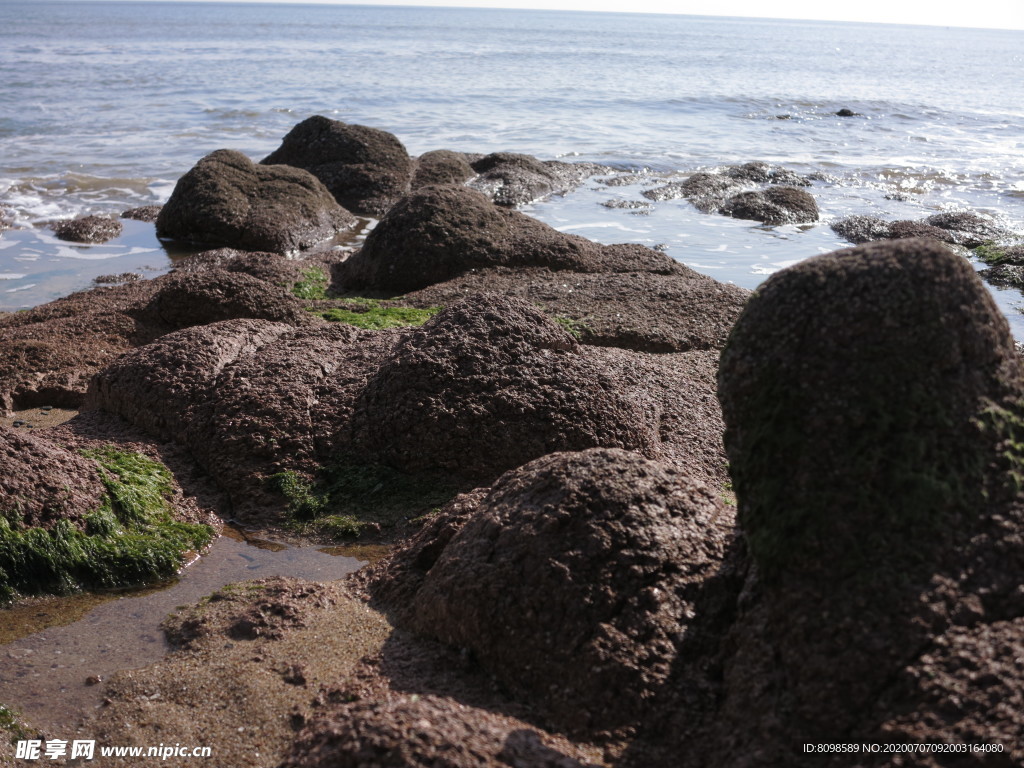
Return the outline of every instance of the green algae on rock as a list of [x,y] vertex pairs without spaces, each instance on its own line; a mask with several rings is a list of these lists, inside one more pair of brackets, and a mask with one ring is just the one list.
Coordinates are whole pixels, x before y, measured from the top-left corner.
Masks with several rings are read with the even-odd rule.
[[378,300],[359,297],[343,299],[356,309],[337,307],[315,312],[322,318],[331,322],[338,322],[369,330],[378,330],[422,325],[444,308],[434,307],[421,308],[401,306],[385,306]]
[[49,528],[26,526],[16,511],[6,509],[0,519],[0,600],[8,600],[19,594],[68,593],[84,588],[113,588],[143,584],[168,579],[184,564],[187,552],[200,550],[208,544],[214,532],[207,526],[174,520],[168,498],[172,492],[171,475],[163,465],[140,454],[127,452],[109,447],[84,453],[98,463],[100,478],[106,490],[99,507],[84,515],[84,523],[80,528],[67,519],[60,519]]

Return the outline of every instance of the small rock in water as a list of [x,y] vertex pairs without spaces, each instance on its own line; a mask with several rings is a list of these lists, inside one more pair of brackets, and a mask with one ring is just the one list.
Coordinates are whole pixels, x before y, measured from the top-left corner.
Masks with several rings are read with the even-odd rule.
[[85,680],[85,684],[88,686],[93,686],[98,684],[102,682],[103,680],[102,676],[98,675],[89,675]]

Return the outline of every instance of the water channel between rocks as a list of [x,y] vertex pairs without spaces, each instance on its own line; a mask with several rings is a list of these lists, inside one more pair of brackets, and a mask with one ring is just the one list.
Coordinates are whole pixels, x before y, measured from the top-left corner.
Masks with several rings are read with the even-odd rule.
[[[336,580],[366,564],[364,560],[348,556],[346,548],[325,548],[314,546],[292,546],[264,540],[250,539],[228,527],[205,555],[183,571],[179,579],[168,586],[115,595],[99,596],[91,594],[26,603],[0,612],[4,643],[0,647],[0,703],[20,711],[27,723],[56,738],[67,738],[79,722],[103,703],[103,684],[88,684],[122,670],[139,668],[160,660],[169,650],[159,624],[179,606],[189,604],[229,583],[272,576],[286,576],[322,581]],[[18,627],[56,625],[19,637]],[[65,622],[77,612],[84,614],[70,623]]]

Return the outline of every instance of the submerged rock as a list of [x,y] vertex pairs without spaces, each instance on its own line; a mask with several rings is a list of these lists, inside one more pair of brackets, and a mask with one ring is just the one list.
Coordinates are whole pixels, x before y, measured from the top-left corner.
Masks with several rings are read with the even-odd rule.
[[150,205],[133,208],[126,210],[121,213],[121,218],[135,220],[150,223],[155,223],[163,206],[159,205]]
[[817,221],[819,217],[818,207],[812,196],[805,191],[794,187],[783,186],[781,187],[770,187],[762,191],[744,192],[729,198],[722,207],[722,213],[736,218],[756,220],[768,225],[797,224]]
[[304,170],[284,165],[256,165],[243,154],[229,150],[218,150],[205,157],[178,181],[170,198],[160,212],[156,222],[157,235],[161,238],[213,245],[224,245],[250,250],[286,253],[311,247],[354,225],[355,218],[337,203],[319,180]]
[[119,236],[123,230],[123,225],[117,220],[108,216],[89,215],[71,220],[51,223],[51,227],[58,239],[75,242],[94,244],[104,243]]
[[592,164],[574,164],[555,161],[542,162],[529,155],[510,153],[492,153],[472,163],[472,168],[479,175],[469,184],[484,193],[497,205],[514,208],[554,194],[563,194],[578,186],[584,179],[594,174],[611,170],[605,167]]
[[941,242],[971,248],[1008,237],[1009,233],[989,219],[968,211],[952,211],[932,215],[921,221],[903,220],[892,222],[873,216],[855,215],[836,220],[830,226],[837,234],[853,243],[858,244],[880,240],[892,240],[925,237]]
[[315,115],[296,125],[284,138],[280,147],[261,161],[263,165],[283,164],[306,170],[322,182],[342,207],[360,214],[380,216],[409,190],[413,164],[405,148],[394,135],[375,128],[350,124]]
[[679,472],[626,451],[601,449],[550,455],[506,474],[494,485],[427,574],[415,598],[414,623],[419,630],[458,647],[468,647],[483,666],[507,686],[529,700],[561,727],[579,734],[626,729],[642,720],[668,675],[678,644],[693,616],[695,589],[720,563],[726,540],[713,523],[722,511],[713,493]]

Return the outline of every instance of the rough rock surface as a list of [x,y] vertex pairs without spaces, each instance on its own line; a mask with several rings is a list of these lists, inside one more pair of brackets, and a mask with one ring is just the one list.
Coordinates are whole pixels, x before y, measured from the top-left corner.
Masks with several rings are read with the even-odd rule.
[[855,244],[859,244],[880,240],[926,237],[950,244],[973,248],[990,241],[1005,238],[1009,233],[989,219],[969,211],[948,211],[929,216],[921,221],[902,220],[891,222],[874,216],[856,215],[842,218],[831,223],[831,227],[837,234]]
[[387,700],[344,704],[332,711],[330,718],[316,722],[299,734],[291,752],[280,768],[363,768],[370,765],[385,768],[503,768],[518,766],[534,768],[597,768],[550,745],[550,736],[515,720],[461,704],[450,698],[431,695],[397,695]]
[[352,438],[362,450],[390,465],[408,472],[439,469],[474,480],[490,480],[503,471],[550,452],[599,446],[620,447],[656,454],[660,437],[639,407],[624,396],[607,370],[580,352],[579,344],[564,330],[521,300],[493,295],[476,295],[448,308],[410,335],[374,374],[356,404]]
[[[722,705],[701,739],[708,766],[794,764],[799,744],[842,734],[851,742],[879,740],[896,731],[921,741],[937,729],[987,737],[1019,755],[1024,716],[1004,709],[997,718],[979,714],[989,695],[1021,689],[1021,667],[1007,664],[1009,624],[1024,616],[1023,508],[1012,478],[1024,461],[1014,437],[1021,427],[1021,365],[1006,323],[966,260],[930,240],[902,240],[852,249],[810,259],[771,277],[749,302],[722,357],[720,392],[727,425],[726,440],[739,506],[739,519],[754,565],[743,607],[725,646],[733,648],[724,671]],[[974,684],[981,669],[985,675],[984,690],[963,698],[958,691]],[[833,765],[856,765],[855,755],[835,756]],[[1003,754],[990,764],[1011,764]]]
[[71,220],[55,222],[50,225],[56,236],[60,240],[91,244],[97,244],[106,242],[119,236],[123,230],[123,225],[116,219],[106,216],[90,215]]
[[296,125],[284,138],[280,147],[261,161],[264,165],[283,164],[306,170],[318,178],[344,208],[362,214],[380,216],[408,191],[413,168],[413,163],[401,142],[393,135],[378,129],[336,121],[322,116],[313,116]]
[[118,415],[158,437],[183,443],[229,495],[237,513],[280,506],[266,483],[266,477],[279,471],[315,468],[332,456],[335,432],[347,423],[355,397],[376,365],[396,341],[395,333],[360,331],[349,326],[316,326],[302,330],[267,321],[237,320],[177,331],[121,357],[93,380],[87,405]]
[[565,193],[576,187],[588,176],[612,170],[606,167],[589,164],[573,164],[556,161],[543,162],[530,155],[511,153],[492,153],[472,163],[472,169],[478,176],[470,182],[470,186],[486,194],[497,205],[514,208],[551,195]]
[[721,348],[749,295],[745,289],[719,282],[680,265],[681,269],[669,275],[646,272],[580,273],[554,272],[544,269],[513,269],[503,268],[478,270],[406,295],[403,300],[418,306],[446,306],[469,294],[492,291],[521,298],[565,324],[581,343],[659,353]]
[[469,648],[479,661],[506,685],[540,705],[553,722],[576,733],[612,731],[638,724],[670,671],[677,645],[693,615],[695,589],[720,563],[727,537],[715,522],[729,518],[712,492],[679,472],[626,451],[597,449],[546,456],[501,477],[440,555],[415,598],[414,623],[417,629],[455,646]]
[[722,213],[736,218],[756,220],[768,225],[797,224],[818,221],[819,211],[813,197],[804,190],[788,186],[766,188],[762,191],[743,192],[728,199],[722,208]]
[[462,184],[475,176],[476,172],[471,165],[465,154],[448,150],[435,150],[424,154],[417,158],[415,171],[412,181],[411,188],[415,190],[425,186],[444,184]]
[[142,206],[126,210],[121,213],[121,218],[141,221],[149,223],[155,223],[162,208],[162,205],[150,205],[146,206]]
[[400,293],[416,290],[480,268],[500,266],[519,268],[536,266],[584,272],[623,272],[643,270],[668,274],[681,272],[684,268],[668,256],[640,246],[601,246],[583,238],[563,234],[521,213],[498,208],[479,192],[465,188],[446,186],[425,187],[399,202],[369,235],[363,248],[340,267],[336,280],[346,288],[369,289]]
[[100,481],[96,463],[43,438],[25,433],[20,433],[0,426],[0,466],[4,467],[0,475],[0,516],[6,517],[10,522],[31,527],[50,527],[58,521],[64,519],[81,524],[86,514],[99,509],[105,490]]
[[217,150],[202,159],[178,181],[170,198],[161,210],[156,222],[158,237],[202,244],[223,245],[250,250],[286,253],[308,248],[331,238],[338,232],[354,225],[355,219],[348,211],[338,205],[320,181],[306,171],[285,165],[256,165],[243,154],[230,150]]
[[264,319],[296,325],[309,324],[312,320],[310,315],[302,311],[301,302],[283,288],[247,274],[216,269],[211,269],[196,273],[173,274],[163,279],[153,297],[138,314],[139,319],[167,331],[237,318]]
[[152,296],[154,280],[107,288],[101,288],[74,294],[24,312],[19,312],[0,318],[0,412],[39,405],[76,406],[80,404],[90,377],[115,357],[138,343],[148,340],[145,329],[140,329],[134,315]]

